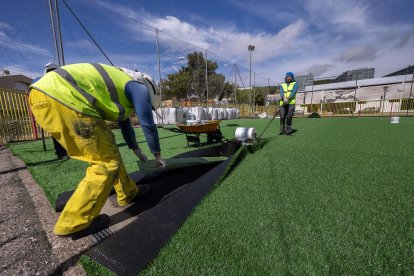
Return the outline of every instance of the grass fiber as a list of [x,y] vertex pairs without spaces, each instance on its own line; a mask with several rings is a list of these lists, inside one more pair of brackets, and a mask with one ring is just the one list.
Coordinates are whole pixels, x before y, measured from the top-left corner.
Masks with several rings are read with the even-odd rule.
[[[414,187],[413,182],[414,146],[414,118],[401,118],[399,124],[389,124],[388,118],[328,118],[318,119],[296,118],[293,126],[297,130],[292,136],[278,135],[278,123],[276,119],[263,136],[267,140],[264,146],[246,155],[210,194],[199,205],[179,230],[140,275],[207,275],[211,274],[242,275],[320,274],[354,274],[361,275],[384,274],[414,274]],[[52,204],[60,192],[74,188],[83,176],[87,165],[75,160],[55,162],[53,151],[44,152],[40,141],[9,144],[11,150],[25,162],[35,179],[43,188]],[[167,158],[188,150],[184,135],[164,129],[159,129],[163,156]],[[237,127],[256,127],[258,135],[265,128],[270,119],[251,120],[242,119],[221,122],[221,129],[225,137],[232,138]],[[120,132],[114,131],[128,172],[137,171],[136,158],[123,143]],[[87,270],[93,266],[83,257],[83,263]],[[142,131],[138,129],[138,137],[142,140]],[[51,141],[47,141],[47,148],[52,149]],[[142,145],[143,150],[148,153],[147,147]]]

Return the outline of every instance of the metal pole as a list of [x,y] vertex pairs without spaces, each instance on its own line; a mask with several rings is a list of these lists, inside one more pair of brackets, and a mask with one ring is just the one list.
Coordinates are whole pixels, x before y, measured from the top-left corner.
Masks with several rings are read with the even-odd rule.
[[388,86],[385,86],[383,87],[384,91],[383,97],[381,105],[381,115],[383,115],[384,108],[385,106],[385,102],[386,92],[388,88]]
[[51,25],[52,29],[53,37],[56,53],[57,59],[58,59],[58,63],[60,63],[59,53],[58,46],[57,38],[56,33],[55,26],[55,22],[53,9],[53,5],[52,0],[49,0],[49,8],[51,20]]
[[[250,53],[250,65],[249,69],[250,67],[249,72],[250,76],[249,85],[249,110],[250,112],[252,108],[251,103],[252,105],[251,96],[251,91],[252,87],[251,82],[251,69],[252,51],[250,50],[249,49]],[[252,117],[252,113],[250,116]]]
[[205,59],[206,57],[205,66],[205,71],[206,87],[206,96],[207,100],[206,105],[208,109],[208,96],[209,92],[208,87],[208,59],[207,54],[208,52],[206,48],[205,53]]
[[253,77],[254,75],[253,80],[253,118],[254,116],[254,115],[256,111],[256,107],[255,96],[256,96],[255,89],[255,72],[253,72]]
[[411,107],[410,101],[411,103],[411,98],[413,85],[414,77],[414,73],[413,71],[412,77],[410,91],[409,98],[407,103],[407,107],[406,116],[408,116],[408,112],[410,105]]
[[59,66],[61,66],[65,65],[64,54],[63,48],[63,44],[61,32],[60,25],[60,19],[57,0],[55,0],[56,18],[57,23],[56,25],[58,36],[60,46],[59,49]]
[[234,64],[233,68],[234,66],[235,78],[235,104],[237,104],[237,82],[236,73],[237,75],[236,68],[236,64]]
[[156,39],[157,47],[158,65],[159,83],[160,98],[161,104],[160,102],[161,114],[161,124],[164,125],[164,120],[163,122],[164,116],[163,108],[162,91],[161,78],[160,55],[160,51],[159,42],[158,33],[159,31],[156,27]]
[[268,114],[269,104],[267,100],[268,99],[268,95],[270,95],[270,80],[268,77],[268,93],[266,97],[266,108],[267,106],[266,110],[266,114]]
[[313,92],[314,88],[314,84],[312,84],[311,98],[310,113],[311,115],[312,111],[313,107],[312,109],[313,106],[313,98],[314,90]]
[[[356,100],[357,85],[358,78],[358,74],[357,72],[356,78],[356,82],[354,96],[355,106],[356,108],[356,104],[357,104],[355,100]],[[353,118],[354,116],[354,112],[351,107],[351,111],[352,112],[351,114]]]

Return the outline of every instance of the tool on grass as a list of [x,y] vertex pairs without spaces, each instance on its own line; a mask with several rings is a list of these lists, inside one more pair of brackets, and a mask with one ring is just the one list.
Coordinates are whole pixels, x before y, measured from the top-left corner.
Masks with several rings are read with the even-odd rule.
[[266,126],[265,128],[260,135],[259,134],[258,140],[261,138],[265,131],[266,131],[273,121],[277,116],[278,115],[280,114],[280,107],[279,109],[276,107],[277,110],[276,110],[275,114],[271,120]]

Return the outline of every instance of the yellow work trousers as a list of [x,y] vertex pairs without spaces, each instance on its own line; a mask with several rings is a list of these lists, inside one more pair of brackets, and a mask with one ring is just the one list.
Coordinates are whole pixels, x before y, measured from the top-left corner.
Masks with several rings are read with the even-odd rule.
[[33,113],[38,123],[60,143],[67,151],[71,158],[88,162],[90,165],[87,169],[86,174],[65,206],[55,226],[54,231],[56,235],[65,235],[77,232],[88,227],[94,218],[99,215],[113,187],[116,191],[118,204],[125,207],[138,193],[138,189],[134,181],[128,176],[115,141],[114,135],[103,119],[78,113],[33,88],[30,93],[29,102]]

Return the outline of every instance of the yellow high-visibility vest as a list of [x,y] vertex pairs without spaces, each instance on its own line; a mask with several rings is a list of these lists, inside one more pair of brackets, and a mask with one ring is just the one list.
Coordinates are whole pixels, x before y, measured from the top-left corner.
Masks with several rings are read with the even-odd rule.
[[125,96],[125,87],[128,82],[133,80],[125,73],[116,67],[107,65],[94,63],[81,63],[64,66],[46,74],[38,81],[30,86],[36,89],[55,99],[69,108],[81,113],[102,118],[111,121],[122,121],[129,117],[133,110],[133,103]]
[[[281,85],[284,91],[284,97],[290,97],[291,93],[296,82],[292,82],[288,84],[286,83],[282,83]],[[295,104],[296,102],[296,93],[294,97],[294,98],[289,100],[288,104]],[[283,103],[283,99],[282,98],[279,103],[280,107],[281,106],[285,103]]]

